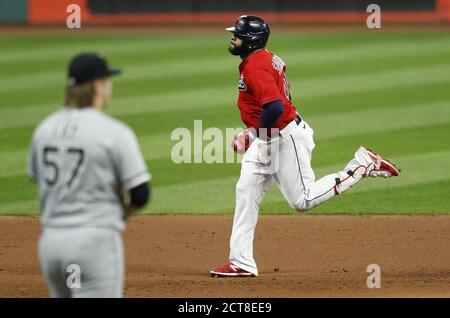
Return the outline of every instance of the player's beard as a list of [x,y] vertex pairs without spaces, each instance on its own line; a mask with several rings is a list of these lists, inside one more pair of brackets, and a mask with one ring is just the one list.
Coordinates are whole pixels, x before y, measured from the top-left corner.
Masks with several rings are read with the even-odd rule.
[[231,45],[230,45],[228,49],[228,50],[232,55],[239,56],[243,54],[244,52],[243,45],[240,45],[239,47]]

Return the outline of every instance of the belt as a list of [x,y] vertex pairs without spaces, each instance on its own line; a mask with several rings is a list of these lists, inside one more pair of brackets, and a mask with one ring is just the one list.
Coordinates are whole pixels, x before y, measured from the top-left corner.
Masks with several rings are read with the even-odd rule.
[[[290,130],[291,131],[294,127],[293,128],[293,124],[296,126],[301,125],[299,124],[303,121],[299,114],[297,114],[297,115],[293,121],[292,121],[285,127],[279,132],[280,137],[284,137],[286,132],[286,135],[288,135]],[[295,121],[295,125],[294,123]]]
[[297,113],[297,115],[293,121],[292,121],[281,130],[279,132],[278,130],[278,134],[274,136],[270,136],[272,135],[270,134],[264,138],[268,141],[275,138],[276,137],[283,137],[283,134],[282,136],[281,131],[283,131],[285,129],[295,121],[296,125],[298,126],[302,122],[302,118]]

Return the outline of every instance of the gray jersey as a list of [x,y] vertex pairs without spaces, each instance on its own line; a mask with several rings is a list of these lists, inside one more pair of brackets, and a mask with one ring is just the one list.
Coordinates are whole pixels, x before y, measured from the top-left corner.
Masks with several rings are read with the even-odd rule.
[[81,226],[104,227],[122,230],[125,225],[122,193],[151,179],[148,172],[135,135],[129,127],[105,114],[92,108],[76,109],[64,107],[47,118],[37,127],[33,135],[28,164],[28,173],[30,177],[38,182],[41,202],[41,222],[46,227],[74,227]]

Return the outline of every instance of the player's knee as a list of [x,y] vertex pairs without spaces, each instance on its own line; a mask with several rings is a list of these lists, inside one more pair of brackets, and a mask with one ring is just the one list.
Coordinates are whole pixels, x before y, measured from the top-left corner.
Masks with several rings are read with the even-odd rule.
[[296,211],[300,213],[305,213],[310,210],[308,209],[310,208],[299,207],[301,208],[296,208]]
[[302,206],[301,207],[297,207],[295,208],[296,212],[303,213],[305,213],[310,210],[310,208]]
[[311,207],[309,205],[307,200],[303,199],[302,199],[295,202],[291,202],[291,204],[290,204],[294,210],[295,209],[298,212],[303,213],[307,212]]
[[242,193],[247,191],[251,191],[254,187],[254,183],[253,185],[251,181],[250,183],[249,180],[247,180],[240,178],[236,185],[236,190],[238,193]]

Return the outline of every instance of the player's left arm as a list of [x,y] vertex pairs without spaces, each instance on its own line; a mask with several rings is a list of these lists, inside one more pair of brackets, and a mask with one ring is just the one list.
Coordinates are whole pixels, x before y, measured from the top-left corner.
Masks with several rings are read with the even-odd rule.
[[281,99],[279,99],[267,103],[262,106],[264,110],[261,114],[258,124],[254,127],[257,131],[260,128],[265,128],[269,129],[275,125],[279,118],[283,113],[284,112],[284,108],[283,103]]
[[142,208],[150,201],[151,197],[151,186],[150,182],[145,182],[133,188],[128,191],[128,201],[125,207],[125,213],[124,218],[127,219],[137,210]]
[[135,211],[145,206],[148,202],[150,198],[150,186],[149,184],[151,177],[142,154],[136,137],[134,133],[131,129],[125,129],[117,140],[114,150],[115,150],[115,163],[119,178],[119,185],[123,188],[122,197],[125,208],[125,213],[124,218],[126,219]]
[[257,130],[260,128],[264,128],[269,129],[274,126],[276,122],[282,114],[284,110],[281,94],[273,71],[265,69],[259,69],[251,74],[248,85],[254,93],[255,97],[263,109],[259,121],[254,128]]

